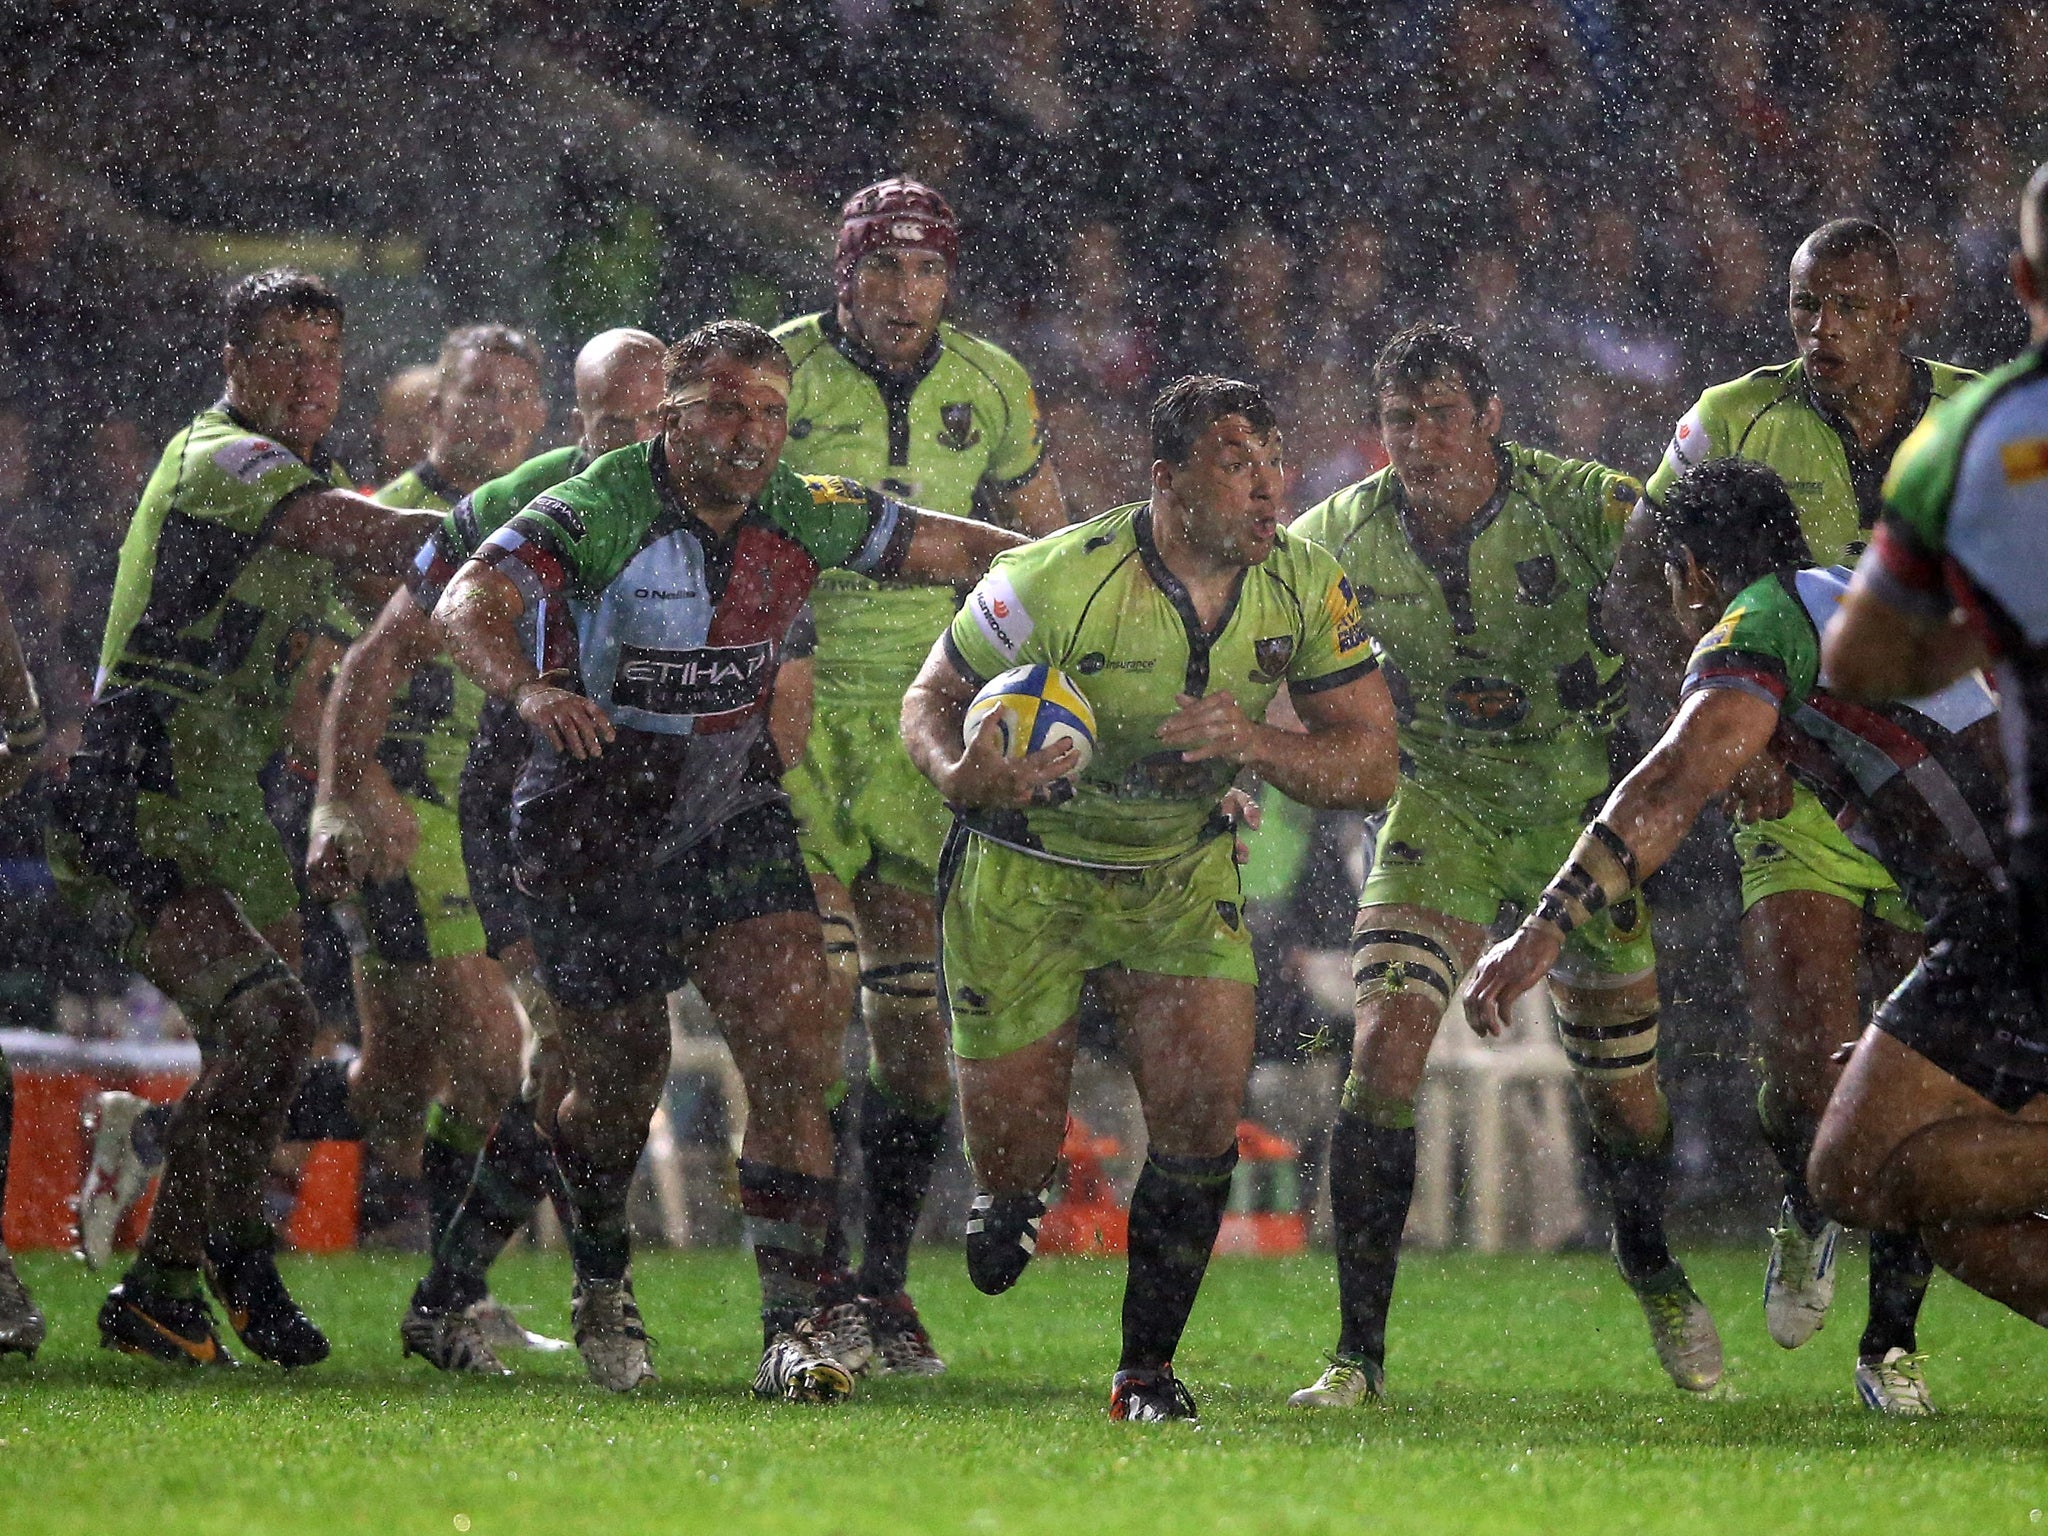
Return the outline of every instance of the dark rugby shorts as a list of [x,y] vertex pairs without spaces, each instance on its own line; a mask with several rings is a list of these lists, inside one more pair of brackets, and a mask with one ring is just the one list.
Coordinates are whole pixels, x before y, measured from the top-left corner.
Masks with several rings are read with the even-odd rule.
[[1929,928],[1929,948],[1917,966],[1878,1010],[1874,1025],[2007,1113],[2015,1113],[2048,1089],[2048,1017],[2043,1014],[2009,909],[1998,903],[1971,903],[1938,918]]

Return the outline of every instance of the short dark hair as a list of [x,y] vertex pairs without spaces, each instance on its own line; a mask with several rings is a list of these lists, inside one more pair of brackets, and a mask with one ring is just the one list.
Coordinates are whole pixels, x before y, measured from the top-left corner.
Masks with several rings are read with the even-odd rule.
[[1483,350],[1471,336],[1446,324],[1424,322],[1404,328],[1386,343],[1373,364],[1370,381],[1373,410],[1376,417],[1380,396],[1390,390],[1414,393],[1444,372],[1455,375],[1472,400],[1475,409],[1482,410],[1497,394]]
[[485,322],[462,327],[452,331],[444,338],[435,365],[437,387],[445,388],[464,357],[472,353],[515,357],[525,361],[539,374],[545,373],[544,356],[540,347],[529,335],[508,325],[495,322]]
[[1187,463],[1196,443],[1215,422],[1229,415],[1243,415],[1256,432],[1266,436],[1278,428],[1278,416],[1262,392],[1254,384],[1210,374],[1194,374],[1176,379],[1156,397],[1149,420],[1152,457],[1179,466]]
[[1726,456],[1694,469],[1675,482],[1652,509],[1659,549],[1667,563],[1682,564],[1686,553],[1725,590],[1733,593],[1774,572],[1805,567],[1816,563],[1800,526],[1798,511],[1782,478],[1767,464]]
[[339,323],[343,317],[342,301],[321,277],[298,269],[272,268],[246,275],[231,285],[223,296],[225,343],[243,349],[256,342],[263,320],[272,313],[303,314],[332,314]]
[[664,356],[665,389],[672,394],[701,375],[706,364],[714,357],[725,357],[748,367],[770,367],[786,376],[793,373],[792,363],[780,342],[768,331],[748,321],[724,318],[698,327],[670,346]]
[[1799,250],[1815,260],[1838,260],[1866,253],[1877,256],[1894,288],[1904,289],[1904,267],[1895,239],[1883,226],[1865,218],[1850,217],[1832,220],[1816,229],[1803,240]]

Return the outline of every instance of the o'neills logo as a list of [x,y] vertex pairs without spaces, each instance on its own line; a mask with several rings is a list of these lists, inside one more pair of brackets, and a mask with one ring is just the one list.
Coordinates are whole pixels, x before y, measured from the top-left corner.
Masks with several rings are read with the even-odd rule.
[[758,701],[772,673],[772,645],[764,640],[742,646],[697,648],[678,652],[622,645],[613,681],[612,701],[616,705],[667,715],[716,715],[742,709]]

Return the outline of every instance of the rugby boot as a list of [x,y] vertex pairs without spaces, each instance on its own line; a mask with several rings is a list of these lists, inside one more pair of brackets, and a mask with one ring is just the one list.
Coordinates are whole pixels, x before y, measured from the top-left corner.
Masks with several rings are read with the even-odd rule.
[[1119,1422],[1199,1422],[1197,1406],[1188,1388],[1174,1374],[1169,1364],[1153,1370],[1118,1370],[1113,1379],[1109,1418]]
[[47,1335],[45,1319],[16,1273],[10,1256],[0,1248],[0,1355],[19,1352],[32,1360]]
[[415,1303],[401,1323],[402,1357],[417,1356],[444,1373],[507,1376],[513,1374],[497,1357],[473,1312],[456,1311],[434,1312]]
[[215,1238],[207,1239],[204,1271],[208,1287],[220,1302],[235,1333],[257,1356],[286,1370],[319,1363],[327,1358],[330,1348],[328,1340],[291,1298],[276,1267],[270,1246],[243,1247]]
[[931,1378],[945,1373],[946,1362],[938,1355],[909,1295],[901,1292],[891,1297],[861,1297],[876,1355],[868,1368],[875,1374],[897,1374]]
[[1764,1303],[1768,1335],[1784,1349],[1797,1349],[1823,1328],[1834,1295],[1836,1251],[1844,1229],[1836,1222],[1826,1221],[1818,1234],[1809,1237],[1799,1224],[1789,1198],[1782,1203],[1779,1223],[1771,1232],[1772,1243],[1764,1282]]
[[810,1334],[817,1347],[837,1361],[848,1374],[856,1376],[871,1368],[876,1356],[876,1344],[865,1308],[857,1296],[818,1307],[809,1320]]
[[657,1378],[651,1364],[651,1347],[629,1279],[578,1281],[572,1297],[572,1318],[575,1342],[593,1383],[622,1394]]
[[1018,1281],[1035,1252],[1039,1227],[1048,1207],[1043,1195],[995,1195],[976,1193],[966,1226],[966,1261],[970,1279],[977,1289],[990,1296],[1002,1294]]
[[1704,1394],[1713,1391],[1721,1379],[1723,1365],[1721,1344],[1709,1310],[1691,1286],[1681,1267],[1675,1263],[1644,1284],[1633,1288],[1644,1313],[1657,1357],[1674,1384],[1685,1391]]
[[852,1395],[854,1376],[829,1353],[808,1320],[775,1334],[766,1345],[752,1385],[756,1397],[801,1403],[837,1403]]
[[490,1294],[467,1308],[468,1315],[477,1325],[483,1338],[494,1351],[516,1349],[539,1353],[553,1353],[565,1351],[574,1347],[570,1341],[556,1338],[527,1329],[510,1306]]
[[82,1127],[91,1138],[91,1153],[85,1177],[75,1201],[79,1252],[89,1269],[98,1269],[108,1264],[119,1223],[144,1192],[161,1159],[153,1163],[145,1160],[136,1146],[133,1133],[138,1116],[151,1107],[149,1101],[121,1090],[92,1094],[81,1115]]
[[237,1363],[218,1338],[211,1312],[204,1299],[153,1295],[125,1280],[109,1293],[96,1318],[102,1347],[179,1365],[233,1368]]
[[1288,1402],[1291,1407],[1308,1409],[1345,1408],[1384,1401],[1384,1369],[1377,1363],[1360,1356],[1337,1355],[1330,1358],[1330,1363],[1314,1383],[1290,1395]]
[[1925,1355],[1893,1347],[1880,1358],[1860,1358],[1854,1372],[1859,1398],[1867,1408],[1893,1417],[1918,1418],[1934,1416],[1936,1411],[1923,1376]]

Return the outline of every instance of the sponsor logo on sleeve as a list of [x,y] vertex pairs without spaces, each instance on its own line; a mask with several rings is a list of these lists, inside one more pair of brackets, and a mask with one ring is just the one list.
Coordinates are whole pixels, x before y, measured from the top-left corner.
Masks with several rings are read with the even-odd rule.
[[1360,601],[1348,577],[1341,575],[1326,594],[1326,608],[1334,626],[1337,649],[1340,655],[1348,656],[1352,652],[1369,646],[1370,638],[1363,620]]
[[565,502],[551,496],[540,496],[528,505],[527,512],[544,516],[557,525],[573,539],[581,543],[587,536],[586,526],[579,514]]
[[1007,574],[1001,571],[992,571],[975,589],[968,602],[976,624],[989,644],[1007,660],[1014,662],[1035,629],[1035,622],[1017,594]]
[[1667,452],[1667,461],[1675,472],[1683,473],[1707,461],[1710,453],[1709,436],[1698,406],[1694,406],[1678,423]]
[[295,455],[279,444],[266,438],[252,436],[237,439],[216,450],[212,457],[216,467],[239,483],[253,485],[261,481],[265,476],[299,463]]
[[864,488],[857,482],[842,476],[805,475],[801,477],[810,492],[814,506],[856,504],[865,501]]
[[2022,484],[2048,476],[2048,436],[2011,441],[2001,446],[2000,452],[2001,464],[2008,484]]

